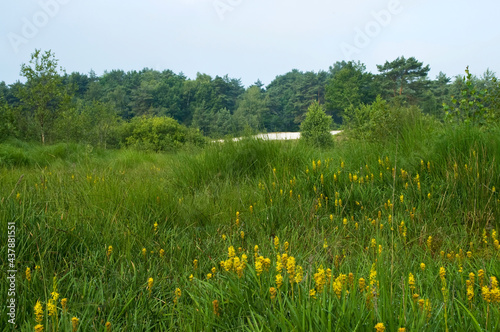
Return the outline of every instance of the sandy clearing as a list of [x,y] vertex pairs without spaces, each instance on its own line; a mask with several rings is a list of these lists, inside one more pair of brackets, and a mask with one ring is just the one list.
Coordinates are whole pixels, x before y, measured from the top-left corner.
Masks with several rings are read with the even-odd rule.
[[[267,140],[295,140],[300,138],[300,132],[273,132],[271,133],[264,133],[252,136],[254,137],[252,138]],[[330,132],[332,135],[336,135],[342,131],[332,131]],[[239,137],[237,138],[233,138],[233,141],[238,141],[242,139],[243,138]],[[223,142],[224,140],[222,139],[220,140],[213,141],[216,142]]]

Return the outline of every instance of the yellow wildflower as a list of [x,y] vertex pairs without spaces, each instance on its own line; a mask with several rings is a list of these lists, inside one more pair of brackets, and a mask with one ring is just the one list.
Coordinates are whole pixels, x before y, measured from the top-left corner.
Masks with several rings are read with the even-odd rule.
[[111,322],[107,321],[105,325],[106,329],[107,332],[111,332],[112,325]]
[[26,276],[26,278],[28,281],[29,283],[31,280],[31,271],[29,267],[27,267],[25,272]]
[[260,273],[261,275],[263,271],[262,261],[259,259],[258,258],[255,262],[255,269],[258,277],[259,275],[260,277]]
[[269,290],[271,296],[271,300],[274,300],[276,298],[277,292],[276,288],[274,287],[270,287]]
[[415,279],[412,273],[409,273],[409,287],[412,293],[414,292],[415,288]]
[[193,274],[190,274],[189,279],[191,282],[194,278]]
[[41,323],[43,320],[43,308],[39,300],[38,299],[34,308],[35,320],[37,323]]
[[279,246],[279,237],[277,236],[274,237],[274,242],[275,250],[278,250]]
[[241,239],[244,240],[245,235],[244,231],[241,231],[240,234]]
[[284,251],[287,252],[288,252],[289,248],[289,243],[287,240],[284,244]]
[[142,250],[142,254],[145,258],[146,256],[147,250],[144,248]]
[[219,308],[219,304],[218,300],[215,300],[212,302],[213,306],[213,311],[214,315],[218,316],[220,315]]
[[310,297],[316,298],[316,291],[314,288],[310,290],[309,293]]
[[303,268],[301,266],[297,266],[296,269],[296,273],[294,279],[295,283],[300,283],[303,279]]
[[481,289],[483,287],[484,277],[485,273],[484,270],[480,269],[478,272],[478,278]]
[[383,323],[377,323],[374,328],[375,328],[377,332],[383,332],[385,331],[385,327]]
[[176,290],[174,292],[174,297],[173,302],[175,306],[177,304],[179,299],[181,296],[181,292],[180,288],[176,288]]
[[364,292],[366,283],[364,278],[360,278],[358,282],[359,284],[359,290],[360,292]]
[[295,275],[295,264],[296,266],[295,258],[293,257],[289,257],[287,260],[287,273],[288,273],[290,277],[290,281],[292,281]]
[[56,316],[57,314],[57,307],[55,302],[54,299],[49,299],[47,305],[47,309],[49,317],[50,316]]
[[34,331],[37,332],[43,332],[43,326],[42,324],[38,324],[34,327]]
[[228,257],[231,258],[235,257],[236,253],[234,247],[232,246],[231,245],[228,249]]
[[67,311],[67,298],[62,298],[60,302],[61,302],[61,306],[62,306],[63,313],[66,313]]
[[473,302],[472,301],[474,297],[474,286],[471,280],[466,280],[467,294],[467,298],[469,302]]
[[160,249],[159,253],[160,257],[164,257],[165,252],[164,249]]
[[281,274],[277,274],[279,275],[276,275],[276,284],[278,289],[280,288],[283,282],[283,278]]
[[226,242],[227,236],[225,234],[221,234],[223,235],[221,236],[224,242],[225,240]]
[[154,281],[153,278],[149,278],[148,281],[147,289],[149,292],[150,293],[151,293]]
[[79,320],[77,317],[73,317],[72,320],[72,331],[74,332],[78,330]]

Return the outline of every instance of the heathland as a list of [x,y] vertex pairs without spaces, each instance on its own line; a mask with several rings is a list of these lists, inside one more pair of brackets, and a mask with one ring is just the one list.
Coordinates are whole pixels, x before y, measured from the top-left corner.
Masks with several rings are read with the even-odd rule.
[[[381,140],[356,139],[341,133],[329,147],[317,148],[299,141],[270,141],[247,139],[237,142],[211,143],[204,147],[167,154],[124,149],[113,151],[66,143],[47,146],[11,141],[0,145],[0,214],[2,234],[7,234],[7,222],[15,223],[17,326],[20,331],[66,331],[70,330],[93,331],[199,330],[346,331],[498,331],[500,317],[498,220],[500,209],[498,190],[500,186],[500,131],[497,127],[449,126],[423,117],[400,131],[400,135]],[[2,245],[1,257],[4,274],[7,266],[7,247]],[[1,294],[7,294],[7,283],[1,282]],[[2,317],[3,330],[10,327]]]

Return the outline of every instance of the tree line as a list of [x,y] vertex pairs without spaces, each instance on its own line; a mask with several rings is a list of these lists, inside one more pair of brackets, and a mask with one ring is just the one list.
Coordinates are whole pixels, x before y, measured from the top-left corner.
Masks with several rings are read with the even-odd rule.
[[[126,145],[145,146],[153,144],[157,150],[165,150],[161,146],[176,147],[175,141],[202,143],[202,136],[216,138],[259,132],[298,131],[310,105],[317,101],[333,119],[333,127],[340,127],[347,111],[375,103],[378,98],[401,105],[418,107],[422,112],[442,120],[446,112],[453,111],[453,99],[457,105],[462,101],[464,89],[477,96],[483,91],[499,91],[498,84],[494,73],[488,70],[481,76],[465,75],[452,78],[441,72],[433,79],[429,78],[430,67],[414,58],[401,57],[377,66],[378,73],[369,73],[362,62],[344,61],[335,62],[328,70],[318,72],[294,70],[278,76],[266,87],[259,81],[245,88],[239,79],[198,73],[194,80],[170,70],[159,71],[147,68],[137,71],[111,70],[98,77],[92,70],[87,74],[75,72],[68,74],[60,68],[53,52],[36,50],[28,63],[21,66],[21,75],[25,81],[9,85],[0,81],[0,141],[10,138],[47,143],[65,141],[78,142],[104,147],[118,147]],[[160,142],[165,133],[170,135],[167,141]],[[150,137],[143,139],[146,131]]]

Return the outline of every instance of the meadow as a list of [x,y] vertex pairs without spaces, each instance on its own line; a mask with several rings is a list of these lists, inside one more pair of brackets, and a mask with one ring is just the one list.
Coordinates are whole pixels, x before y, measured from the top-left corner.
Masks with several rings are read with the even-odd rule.
[[[500,129],[482,130],[468,126],[423,128],[416,126],[396,139],[379,142],[350,139],[339,135],[330,149],[317,149],[294,141],[268,141],[247,139],[237,142],[214,143],[202,149],[161,154],[124,150],[108,151],[75,144],[44,146],[11,141],[0,145],[0,214],[2,238],[6,238],[8,222],[16,222],[16,252],[17,330],[28,331],[390,331],[500,331],[500,261],[499,228],[500,198]],[[4,244],[0,256],[4,276],[7,269],[7,249]],[[2,280],[0,291],[4,299],[9,285]],[[13,327],[2,317],[2,331]],[[8,311],[4,300],[1,312]]]

